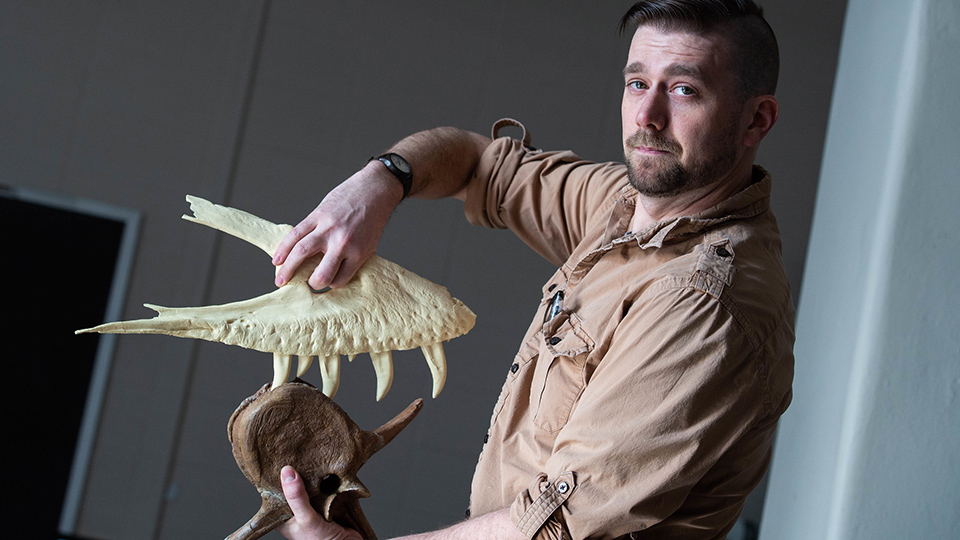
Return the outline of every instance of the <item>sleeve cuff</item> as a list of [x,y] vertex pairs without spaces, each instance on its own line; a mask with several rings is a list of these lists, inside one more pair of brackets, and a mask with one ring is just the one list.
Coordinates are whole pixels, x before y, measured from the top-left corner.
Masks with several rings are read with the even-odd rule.
[[543,473],[539,474],[529,488],[521,492],[511,507],[510,513],[511,519],[527,538],[539,540],[569,540],[570,536],[566,529],[562,514],[558,509],[566,501],[576,488],[576,480],[574,472],[564,472],[552,481],[547,481],[547,475]]
[[[499,176],[513,177],[524,153],[523,149],[530,144],[530,135],[522,124],[513,119],[501,119],[492,126],[492,136],[493,142],[481,157],[475,173],[476,177],[468,187],[465,208],[465,214],[471,224],[491,228],[505,229],[507,226],[500,217],[497,196],[497,188],[491,187],[491,180]],[[506,126],[515,126],[522,129],[522,140],[499,136],[499,130]]]

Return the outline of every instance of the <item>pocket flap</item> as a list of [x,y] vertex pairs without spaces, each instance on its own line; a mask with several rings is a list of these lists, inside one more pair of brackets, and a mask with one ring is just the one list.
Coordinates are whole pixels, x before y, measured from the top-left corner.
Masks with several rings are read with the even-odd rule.
[[574,313],[564,311],[552,320],[544,324],[543,337],[546,348],[552,355],[559,356],[573,357],[591,351],[594,347],[595,343],[583,329],[581,319]]

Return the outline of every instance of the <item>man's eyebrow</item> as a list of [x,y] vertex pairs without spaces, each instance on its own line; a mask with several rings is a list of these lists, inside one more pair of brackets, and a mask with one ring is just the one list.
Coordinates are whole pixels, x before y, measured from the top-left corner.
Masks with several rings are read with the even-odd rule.
[[638,61],[629,64],[623,69],[623,73],[624,77],[637,73],[641,73],[645,71],[645,67],[643,63]]
[[665,75],[670,76],[680,76],[691,77],[701,81],[705,80],[704,73],[698,66],[687,64],[679,64],[675,63],[668,66],[665,70]]
[[[704,73],[697,65],[673,63],[669,65],[664,71],[664,75],[672,77],[679,76],[691,77],[701,81],[705,80]],[[642,62],[636,61],[627,65],[623,70],[624,77],[636,74],[646,72],[646,67]]]

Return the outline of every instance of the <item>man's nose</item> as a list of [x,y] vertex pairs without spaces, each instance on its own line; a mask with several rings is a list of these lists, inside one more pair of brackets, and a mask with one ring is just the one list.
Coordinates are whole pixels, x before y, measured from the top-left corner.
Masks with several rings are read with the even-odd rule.
[[657,131],[662,131],[667,125],[668,114],[667,107],[668,97],[657,91],[650,91],[645,95],[638,108],[635,121],[638,127],[650,129]]

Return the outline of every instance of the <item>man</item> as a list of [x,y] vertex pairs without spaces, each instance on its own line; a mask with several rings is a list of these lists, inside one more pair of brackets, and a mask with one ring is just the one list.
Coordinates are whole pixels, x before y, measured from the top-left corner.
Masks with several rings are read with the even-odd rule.
[[[382,160],[375,160],[335,189],[284,240],[275,254],[280,286],[306,257],[321,251],[326,255],[309,280],[314,288],[342,286],[374,250],[391,211],[407,194],[423,198],[458,197],[472,223],[510,229],[560,269],[544,287],[544,298],[504,384],[473,481],[470,519],[450,528],[414,538],[650,538],[723,539],[732,527],[746,498],[767,469],[776,421],[790,403],[793,368],[793,308],[781,261],[778,231],[768,203],[772,179],[753,163],[759,144],[777,120],[776,82],[778,67],[777,42],[755,3],[741,0],[651,0],[635,4],[622,19],[621,27],[637,25],[624,71],[622,126],[626,165],[587,163],[568,152],[540,152],[517,140],[484,136],[447,127],[420,133],[398,142]],[[324,521],[310,507],[295,470],[284,469],[284,492],[296,516],[279,530],[290,539],[359,538],[354,532]]]

